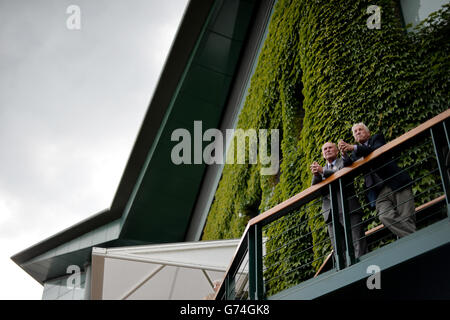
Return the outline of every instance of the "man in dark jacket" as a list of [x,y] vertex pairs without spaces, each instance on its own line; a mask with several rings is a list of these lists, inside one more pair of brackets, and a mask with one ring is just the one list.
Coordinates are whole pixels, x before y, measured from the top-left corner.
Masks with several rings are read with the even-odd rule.
[[[394,161],[388,159],[386,163],[378,163],[375,169],[365,176],[365,187],[368,188],[367,197],[371,206],[375,205],[380,221],[396,235],[402,237],[416,231],[415,218],[415,211],[414,198],[411,185],[412,181],[408,174],[400,169]],[[362,123],[357,123],[352,128],[353,135],[358,145],[352,145],[340,140],[339,147],[342,153],[351,152],[351,161],[355,161],[361,157],[365,157],[378,148],[386,143],[383,134],[377,134],[371,136],[369,129]]]
[[[327,142],[322,147],[322,154],[327,164],[323,167],[316,162],[311,163],[310,169],[313,174],[312,185],[319,183],[330,176],[337,171],[352,163],[349,159],[345,160],[337,157],[339,152],[335,144],[331,142]],[[355,251],[355,258],[359,257],[367,252],[367,245],[364,236],[364,232],[362,222],[362,211],[358,200],[354,195],[354,191],[352,187],[349,191],[350,199],[348,202],[348,206],[350,214],[349,218],[352,230],[352,238]],[[322,212],[325,222],[327,225],[333,248],[335,247],[334,242],[334,234],[332,224],[331,207],[329,194],[327,192],[322,199]],[[340,222],[337,227],[343,229],[343,220],[342,207],[340,197],[338,197],[339,218]],[[342,248],[345,248],[345,244],[343,240],[342,244]]]

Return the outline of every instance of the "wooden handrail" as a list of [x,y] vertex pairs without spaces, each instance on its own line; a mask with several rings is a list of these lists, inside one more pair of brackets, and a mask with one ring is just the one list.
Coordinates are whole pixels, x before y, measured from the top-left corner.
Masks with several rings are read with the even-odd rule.
[[334,252],[334,250],[331,250],[317,272],[315,273],[314,278],[318,276],[328,262],[332,256],[332,255]]
[[414,210],[417,212],[418,212],[435,204],[444,200],[445,200],[445,195],[442,195],[426,203],[421,205]]

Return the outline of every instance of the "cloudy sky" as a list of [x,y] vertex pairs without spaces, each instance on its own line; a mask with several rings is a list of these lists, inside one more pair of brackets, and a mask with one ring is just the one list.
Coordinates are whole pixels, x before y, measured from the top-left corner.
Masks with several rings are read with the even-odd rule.
[[[187,4],[187,0],[0,0],[0,264],[2,289],[0,299],[42,299],[42,286],[10,260],[11,256],[64,229],[110,206],[176,31]],[[65,12],[71,4],[80,8],[80,29],[71,30],[67,26],[76,27],[76,15]]]

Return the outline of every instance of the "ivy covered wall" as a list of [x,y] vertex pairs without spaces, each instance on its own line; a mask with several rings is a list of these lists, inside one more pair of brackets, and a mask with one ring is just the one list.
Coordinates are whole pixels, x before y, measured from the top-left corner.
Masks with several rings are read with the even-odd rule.
[[[449,108],[450,45],[448,40],[450,13],[449,5],[420,25],[416,32],[406,33],[398,1],[392,0],[367,1],[363,0],[279,0],[276,4],[269,28],[237,127],[244,129],[280,129],[280,173],[275,176],[260,176],[260,165],[238,164],[226,164],[203,233],[203,240],[240,238],[248,220],[309,187],[311,182],[310,164],[316,159],[323,163],[320,150],[323,142],[341,139],[352,142],[351,125],[362,121],[375,133],[383,133],[388,142],[437,114]],[[312,232],[300,242],[294,243],[285,250],[296,250],[321,243],[327,233]],[[367,22],[370,15],[365,10],[374,3],[381,8],[381,29],[368,29]],[[305,230],[318,230],[324,224],[322,219],[308,219],[307,211],[298,213],[295,223],[308,220]],[[319,265],[313,264],[310,269],[291,274],[293,278],[309,277]],[[331,246],[326,242],[316,246],[314,256],[321,256]],[[286,221],[266,232],[267,237],[294,222]],[[288,262],[291,266],[301,260],[312,259],[311,253],[305,252],[303,256]],[[278,245],[290,240],[283,236],[278,238]],[[274,273],[283,271],[284,265],[279,265]],[[271,258],[275,261],[282,258],[281,254]]]

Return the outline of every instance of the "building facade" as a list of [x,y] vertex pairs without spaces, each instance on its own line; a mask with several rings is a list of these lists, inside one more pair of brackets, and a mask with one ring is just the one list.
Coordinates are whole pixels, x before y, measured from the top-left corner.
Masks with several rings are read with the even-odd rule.
[[[276,30],[277,25],[270,25],[275,15],[280,15],[276,9],[288,3],[284,1],[266,0],[259,1],[249,0],[191,0],[186,9],[144,119],[116,193],[109,208],[13,256],[12,260],[44,287],[43,299],[91,299],[99,280],[99,275],[93,271],[94,248],[117,250],[127,248],[132,251],[142,246],[197,242],[201,240],[214,240],[226,238],[239,238],[248,219],[241,222],[236,235],[216,236],[205,229],[213,207],[225,168],[223,163],[206,164],[204,158],[195,158],[198,154],[202,155],[208,142],[203,133],[209,129],[219,129],[225,137],[227,129],[237,128],[247,99],[250,95],[252,79],[264,52],[265,41],[271,30]],[[409,23],[416,25],[449,1],[405,1],[391,1],[400,10],[405,28]],[[174,130],[185,129],[193,139],[200,134],[200,146],[193,141],[191,162],[173,163],[174,148],[180,140],[173,136]],[[213,219],[208,228],[222,229],[230,226]],[[103,291],[95,294],[94,298],[118,298]],[[195,121],[201,121],[201,132],[195,125]],[[386,26],[381,13],[381,28]],[[367,7],[369,3],[362,1],[360,6]],[[364,22],[370,17],[370,13],[363,17]],[[227,147],[226,143],[222,146],[225,154]],[[140,295],[139,299],[145,299],[145,295]],[[261,212],[257,207],[254,214]],[[231,208],[221,208],[227,212]],[[238,216],[246,216],[245,212]]]

